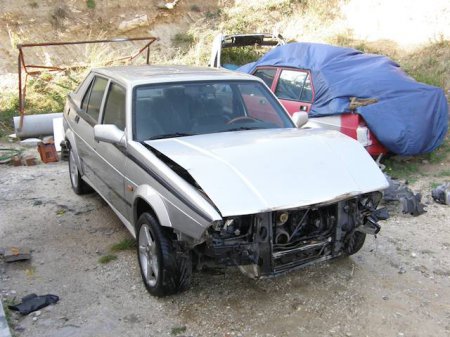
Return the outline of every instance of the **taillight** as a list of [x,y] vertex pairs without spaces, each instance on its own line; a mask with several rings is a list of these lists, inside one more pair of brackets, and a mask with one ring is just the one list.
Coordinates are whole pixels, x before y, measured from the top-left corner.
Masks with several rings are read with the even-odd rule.
[[365,126],[361,125],[360,124],[357,128],[356,132],[357,136],[357,140],[365,147],[370,146],[372,143],[372,141],[370,137],[370,133],[369,129]]

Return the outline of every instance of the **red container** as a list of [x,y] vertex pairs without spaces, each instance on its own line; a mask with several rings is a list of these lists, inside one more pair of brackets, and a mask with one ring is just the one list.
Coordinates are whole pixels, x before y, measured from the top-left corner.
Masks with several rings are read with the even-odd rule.
[[55,146],[53,143],[46,144],[42,143],[38,143],[38,151],[40,155],[42,162],[47,163],[52,162],[56,162],[58,161],[58,157]]

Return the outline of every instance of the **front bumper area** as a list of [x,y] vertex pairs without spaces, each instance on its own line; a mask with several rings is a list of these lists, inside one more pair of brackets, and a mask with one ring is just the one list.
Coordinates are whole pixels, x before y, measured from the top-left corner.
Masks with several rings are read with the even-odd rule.
[[253,278],[268,277],[285,273],[318,262],[334,258],[344,254],[352,254],[349,247],[349,238],[357,232],[368,234],[376,234],[379,230],[376,207],[381,198],[379,194],[372,193],[338,202],[330,205],[258,214],[242,217],[225,219],[223,223],[210,229],[210,236],[206,245],[206,255],[212,257],[221,264],[229,266],[238,266],[244,273]]

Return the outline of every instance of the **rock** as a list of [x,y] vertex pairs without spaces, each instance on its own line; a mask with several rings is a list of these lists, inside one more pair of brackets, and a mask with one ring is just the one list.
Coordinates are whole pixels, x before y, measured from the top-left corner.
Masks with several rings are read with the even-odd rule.
[[411,255],[411,257],[416,258],[417,256],[418,255],[414,252],[412,252]]
[[146,15],[140,15],[133,19],[129,20],[122,21],[119,25],[118,30],[122,32],[124,32],[132,30],[136,28],[148,25],[148,16]]
[[5,262],[12,262],[31,259],[31,250],[28,248],[13,247],[9,247],[4,249],[4,258]]
[[34,312],[34,316],[37,317],[38,317],[42,314],[41,310],[37,310],[39,311]]
[[402,274],[406,273],[406,269],[402,266],[401,266],[398,271],[399,274]]
[[33,317],[32,319],[33,321],[37,321],[38,319],[38,317]]
[[387,300],[390,298],[386,295],[382,297],[383,300]]

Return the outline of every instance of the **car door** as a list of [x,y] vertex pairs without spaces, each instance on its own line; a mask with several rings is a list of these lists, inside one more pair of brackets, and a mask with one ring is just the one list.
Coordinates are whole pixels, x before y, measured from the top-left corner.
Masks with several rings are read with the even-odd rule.
[[291,115],[298,111],[310,112],[312,101],[313,103],[313,89],[311,81],[311,76],[309,72],[305,70],[289,69],[280,68],[274,82],[272,85],[272,90]]
[[[99,182],[99,191],[111,204],[118,211],[125,217],[128,218],[128,209],[131,205],[125,200],[124,193],[124,167],[126,159],[126,148],[118,144],[112,144],[100,141],[95,141],[95,160],[94,165],[96,177]],[[122,131],[125,131],[126,125],[126,89],[122,86],[114,81],[110,81],[107,87],[102,108],[100,119],[100,124],[112,124]]]
[[80,109],[75,117],[73,130],[75,130],[78,153],[80,159],[82,171],[84,175],[89,181],[93,187],[97,189],[100,182],[96,175],[96,160],[94,134],[93,128],[98,123],[101,107],[108,82],[106,78],[95,75],[92,79],[91,82],[83,96]]

